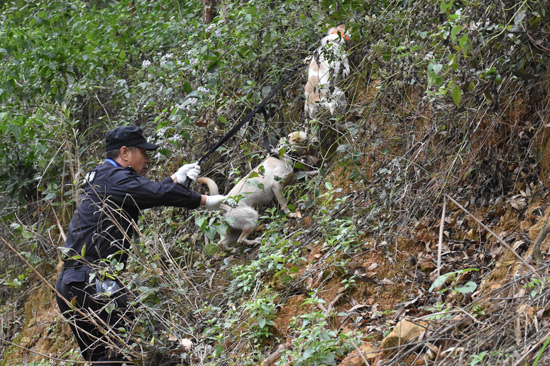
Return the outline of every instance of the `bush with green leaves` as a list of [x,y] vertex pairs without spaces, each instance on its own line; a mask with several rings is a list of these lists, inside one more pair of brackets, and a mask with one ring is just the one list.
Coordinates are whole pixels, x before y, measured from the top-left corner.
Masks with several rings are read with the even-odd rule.
[[332,314],[325,314],[317,309],[317,304],[325,302],[316,293],[312,293],[301,306],[312,306],[311,312],[305,314],[295,318],[291,322],[289,329],[293,338],[292,347],[284,351],[280,359],[275,365],[285,365],[292,361],[292,364],[297,366],[332,365],[336,365],[341,360],[342,356],[346,355],[354,348],[353,344],[361,344],[361,334],[350,332],[348,333],[338,332],[332,329],[329,324],[329,319]]
[[273,321],[276,315],[276,305],[272,296],[270,297],[260,297],[255,299],[247,304],[246,309],[250,316],[249,326],[246,333],[252,340],[254,344],[258,344],[272,336],[273,332],[272,326],[275,325]]

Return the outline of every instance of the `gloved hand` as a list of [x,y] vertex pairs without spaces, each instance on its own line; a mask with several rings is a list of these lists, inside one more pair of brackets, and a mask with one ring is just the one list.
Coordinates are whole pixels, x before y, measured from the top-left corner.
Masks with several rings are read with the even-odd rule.
[[196,180],[200,172],[200,166],[196,163],[192,163],[190,164],[186,164],[179,168],[177,172],[172,175],[172,178],[176,180],[178,184],[183,184],[188,176],[192,181]]
[[220,206],[224,201],[227,197],[223,195],[214,195],[210,196],[206,196],[205,208],[208,210],[212,211],[213,210],[217,210],[221,209]]

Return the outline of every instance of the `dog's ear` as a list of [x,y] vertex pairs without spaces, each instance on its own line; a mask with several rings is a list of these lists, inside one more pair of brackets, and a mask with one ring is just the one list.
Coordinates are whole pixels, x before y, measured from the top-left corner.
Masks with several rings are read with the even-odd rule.
[[341,24],[336,27],[336,28],[338,31],[344,35],[346,30],[346,26],[345,24]]

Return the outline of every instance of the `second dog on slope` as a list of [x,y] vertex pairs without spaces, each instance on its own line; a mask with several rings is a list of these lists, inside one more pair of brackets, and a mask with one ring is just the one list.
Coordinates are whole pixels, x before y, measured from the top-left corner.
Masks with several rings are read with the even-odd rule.
[[308,78],[306,83],[304,92],[305,96],[305,111],[310,119],[314,119],[322,109],[329,110],[331,114],[334,114],[336,108],[346,104],[346,98],[344,92],[337,86],[337,82],[349,75],[350,69],[347,54],[346,45],[349,41],[349,34],[346,34],[345,25],[342,24],[329,30],[327,35],[321,40],[321,44],[313,56],[308,69]]
[[[251,240],[247,237],[256,229],[259,215],[256,208],[269,202],[276,198],[282,210],[289,216],[294,216],[287,207],[287,203],[282,191],[285,186],[294,182],[301,176],[314,176],[318,171],[299,172],[294,173],[294,165],[292,161],[284,156],[280,159],[270,155],[246,177],[240,180],[226,195],[238,202],[234,208],[224,203],[220,206],[223,210],[229,224],[228,235],[218,243],[223,249],[227,250],[227,244],[235,241],[239,244],[253,245],[258,243],[259,239]],[[307,154],[307,149],[300,148],[306,145],[307,135],[303,132],[294,132],[289,135],[287,140],[288,144],[285,148],[299,155]],[[205,177],[199,177],[198,182],[208,185],[210,195],[218,194],[219,190],[217,185],[212,179]],[[280,145],[277,150],[284,148]]]

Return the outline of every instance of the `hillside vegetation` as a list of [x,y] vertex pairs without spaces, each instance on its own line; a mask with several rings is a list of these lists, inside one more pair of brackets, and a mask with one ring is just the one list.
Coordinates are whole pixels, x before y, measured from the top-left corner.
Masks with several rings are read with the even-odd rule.
[[[225,192],[265,157],[262,139],[266,134],[272,145],[292,131],[308,130],[319,174],[284,190],[297,219],[285,215],[276,203],[261,210],[261,227],[252,235],[261,238],[261,244],[224,251],[216,245],[228,225],[218,212],[167,208],[143,211],[130,259],[120,278],[136,293],[136,318],[129,324],[123,344],[114,345],[145,365],[550,365],[550,270],[549,266],[550,172],[550,3],[546,1],[433,0],[373,1],[346,0],[220,1],[213,22],[202,23],[202,2],[189,0],[146,1],[70,0],[28,1],[2,1],[0,17],[0,278],[0,365],[82,365],[78,347],[58,309],[51,287],[57,277],[61,246],[86,172],[104,160],[104,133],[119,125],[140,125],[151,140],[161,145],[150,164],[148,178],[159,180],[173,173],[181,164],[198,160],[297,66],[301,70],[267,103],[268,122],[259,114],[202,164],[201,174],[213,178]],[[349,103],[344,110],[310,120],[303,111],[307,60],[329,28],[344,22],[352,37],[348,53],[352,73],[340,85]],[[206,193],[196,183],[191,188]]]

